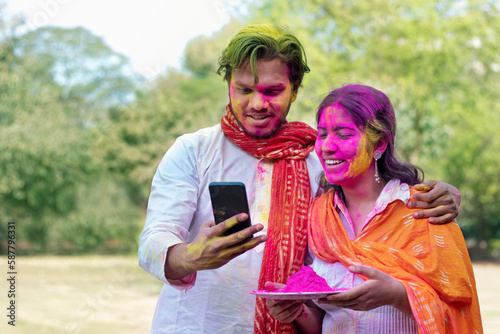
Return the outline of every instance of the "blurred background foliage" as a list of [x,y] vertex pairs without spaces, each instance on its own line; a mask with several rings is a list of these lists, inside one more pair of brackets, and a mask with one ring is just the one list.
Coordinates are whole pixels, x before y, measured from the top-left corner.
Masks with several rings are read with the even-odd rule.
[[401,157],[424,168],[427,179],[437,179],[456,185],[463,195],[459,219],[474,258],[500,257],[500,136],[500,9],[498,1],[418,0],[413,1],[383,0],[336,1],[316,0],[238,1],[242,9],[232,21],[211,36],[200,36],[187,43],[182,69],[169,69],[153,80],[147,80],[133,71],[127,58],[111,49],[97,36],[82,28],[68,29],[48,26],[21,33],[24,21],[7,21],[0,6],[0,239],[4,252],[6,221],[17,221],[17,249],[27,254],[42,253],[68,254],[97,252],[106,253],[136,252],[138,234],[142,229],[152,177],[163,154],[178,136],[218,122],[228,100],[226,85],[216,73],[218,56],[231,37],[246,24],[268,22],[288,26],[304,44],[311,70],[306,76],[289,118],[314,125],[315,110],[322,97],[333,88],[352,82],[372,85],[385,92],[392,100],[398,117],[398,146]]

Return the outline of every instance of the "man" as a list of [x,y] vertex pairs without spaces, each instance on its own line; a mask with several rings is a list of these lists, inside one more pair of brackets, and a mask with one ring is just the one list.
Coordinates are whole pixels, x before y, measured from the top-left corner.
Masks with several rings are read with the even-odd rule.
[[[290,107],[295,99],[304,74],[309,71],[302,46],[295,36],[273,25],[254,25],[241,30],[231,41],[221,57],[219,70],[228,84],[229,102],[220,124],[179,137],[163,157],[153,180],[145,227],[140,237],[139,265],[165,283],[161,292],[154,317],[151,333],[254,333],[292,333],[295,329],[291,325],[277,322],[268,313],[264,301],[250,294],[252,290],[262,289],[266,281],[285,282],[291,274],[299,270],[305,258],[307,235],[306,223],[308,206],[313,196],[319,194],[316,178],[322,170],[315,154],[309,154],[313,149],[317,131],[303,123],[285,121]],[[245,214],[240,214],[218,225],[214,224],[208,188],[208,184],[215,181],[242,181],[246,186],[253,226],[227,237],[223,234],[226,230],[247,218]],[[433,189],[428,194],[421,194],[419,208],[436,208],[419,213],[438,217],[436,223],[451,221],[458,213],[459,193],[455,188],[440,182],[428,181],[427,185]]]

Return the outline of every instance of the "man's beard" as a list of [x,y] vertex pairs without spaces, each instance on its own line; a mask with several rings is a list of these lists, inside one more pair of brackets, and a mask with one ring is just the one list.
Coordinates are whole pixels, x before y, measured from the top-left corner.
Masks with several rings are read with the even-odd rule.
[[[246,129],[239,120],[235,114],[234,111],[231,99],[230,98],[231,112],[235,120],[239,127],[241,129],[248,135],[255,138],[262,139],[267,139],[273,136],[276,132],[280,130],[283,125],[286,121],[286,118],[282,120],[281,120],[280,124],[273,129],[270,133],[263,135],[256,135],[248,132]],[[286,112],[283,114],[288,115],[290,107],[291,107],[291,101],[289,101]]]

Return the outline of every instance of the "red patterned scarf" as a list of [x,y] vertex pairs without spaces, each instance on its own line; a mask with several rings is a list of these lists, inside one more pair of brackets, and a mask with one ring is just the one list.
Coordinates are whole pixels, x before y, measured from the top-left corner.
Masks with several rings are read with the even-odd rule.
[[[279,130],[270,138],[262,139],[250,136],[241,129],[233,116],[230,105],[228,105],[221,121],[222,130],[229,140],[248,153],[258,158],[275,159],[276,161],[273,171],[272,181],[271,202],[268,226],[268,239],[265,246],[258,287],[263,290],[265,282],[269,281],[273,282],[286,283],[290,275],[298,271],[303,263],[307,248],[307,214],[311,199],[311,190],[309,176],[305,157],[313,150],[317,132],[305,123],[297,122],[285,122]],[[257,297],[256,312],[254,326],[255,333],[296,333],[293,324],[282,323],[275,320],[269,313],[263,298]]]

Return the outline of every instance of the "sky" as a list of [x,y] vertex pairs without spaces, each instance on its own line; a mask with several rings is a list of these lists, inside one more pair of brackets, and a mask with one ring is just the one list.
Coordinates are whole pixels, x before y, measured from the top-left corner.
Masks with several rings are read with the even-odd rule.
[[106,43],[114,50],[128,57],[135,69],[146,77],[151,79],[164,72],[168,66],[179,68],[185,45],[191,39],[200,35],[210,35],[229,22],[231,9],[237,4],[238,0],[7,0],[7,15],[22,14],[26,19],[28,27],[32,29],[47,25],[52,25],[69,28],[83,26],[94,34],[103,38]]

